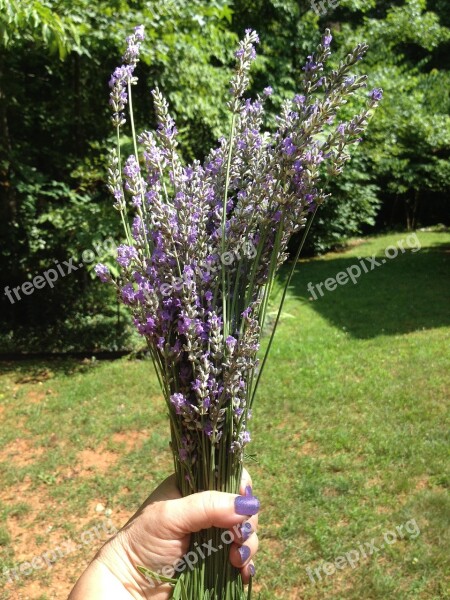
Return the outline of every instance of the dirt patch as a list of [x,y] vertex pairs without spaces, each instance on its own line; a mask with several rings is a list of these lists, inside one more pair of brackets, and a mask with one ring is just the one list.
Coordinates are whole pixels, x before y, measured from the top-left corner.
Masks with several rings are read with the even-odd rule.
[[422,490],[431,488],[429,478],[428,476],[424,476],[422,477],[417,479],[415,486],[415,490],[419,491]]
[[365,482],[365,487],[367,488],[371,488],[379,486],[381,485],[383,481],[381,477],[377,476],[374,477],[369,479]]
[[13,486],[9,487],[0,487],[0,501],[7,503],[16,503],[19,501],[26,501],[25,498],[26,494],[31,490],[32,486],[32,482],[31,477],[27,475],[24,477],[23,481]]
[[306,442],[302,444],[298,450],[298,454],[302,456],[314,456],[318,457],[319,455],[319,447],[317,443],[309,441],[306,441]]
[[325,487],[323,490],[323,496],[328,497],[338,497],[339,495],[338,489],[337,491],[336,488],[330,487]]
[[146,430],[130,430],[132,431],[118,432],[113,434],[111,439],[113,443],[125,446],[125,451],[129,452],[137,449],[142,446],[145,441],[149,438],[150,433]]
[[45,448],[32,446],[28,440],[24,438],[17,438],[5,446],[0,452],[0,462],[12,462],[19,467],[24,467],[34,462],[42,456]]
[[[11,547],[14,553],[13,568],[18,570],[10,572],[10,580],[5,586],[11,600],[36,600],[44,595],[52,600],[67,597],[74,583],[100,546],[118,529],[124,525],[131,515],[119,507],[108,507],[105,499],[92,497],[83,515],[67,516],[64,508],[48,495],[46,486],[33,486],[29,476],[21,484],[1,490],[0,499],[7,505],[14,506],[19,500],[26,503],[29,509],[27,513],[7,517],[6,526],[11,538]],[[34,558],[38,567],[27,575],[20,572],[20,566],[24,563],[30,563]],[[99,512],[99,505],[103,505],[103,509]],[[67,525],[71,526],[69,533]],[[23,569],[29,568],[24,564]]]
[[42,390],[37,390],[33,389],[28,392],[26,398],[26,403],[34,404],[38,404],[45,400],[47,393]]
[[80,476],[91,474],[93,472],[104,473],[119,460],[119,455],[109,451],[101,449],[95,450],[89,449],[85,449],[78,454],[77,459],[77,465],[80,467],[76,470]]
[[390,514],[392,511],[391,507],[383,506],[380,505],[375,508],[375,512],[378,514]]

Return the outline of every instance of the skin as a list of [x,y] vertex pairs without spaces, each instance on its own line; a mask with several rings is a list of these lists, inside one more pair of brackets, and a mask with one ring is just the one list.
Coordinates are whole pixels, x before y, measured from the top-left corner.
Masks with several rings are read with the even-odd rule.
[[[175,476],[171,476],[160,485],[119,532],[103,546],[77,582],[67,600],[169,600],[173,588],[168,584],[160,584],[152,587],[136,569],[136,565],[142,565],[154,572],[160,572],[165,567],[171,566],[188,552],[191,532],[196,532],[213,526],[229,529],[234,538],[230,548],[230,562],[239,569],[244,583],[249,583],[252,559],[258,548],[257,528],[258,516],[246,517],[235,513],[234,502],[237,495],[210,491],[198,493],[182,498],[175,483]],[[245,543],[237,532],[233,531],[234,525],[249,521],[252,526],[252,533]],[[244,470],[239,493],[245,495],[247,486],[252,486],[248,472]],[[243,563],[238,549],[244,544],[250,548],[250,557]]]

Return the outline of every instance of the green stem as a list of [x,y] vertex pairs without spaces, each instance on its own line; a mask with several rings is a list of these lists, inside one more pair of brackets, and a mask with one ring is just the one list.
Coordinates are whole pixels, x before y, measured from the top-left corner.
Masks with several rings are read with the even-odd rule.
[[[120,135],[120,128],[119,124],[116,128],[116,139],[117,151],[118,163],[119,177],[122,186],[122,175],[121,158]],[[129,224],[125,217],[124,209],[120,209],[120,213],[125,235],[129,245],[132,245],[131,232]]]
[[233,113],[230,129],[229,146],[226,172],[224,196],[223,201],[223,206],[221,230],[222,235],[221,238],[221,261],[222,283],[222,295],[223,317],[223,323],[224,339],[228,338],[227,305],[228,296],[226,292],[226,266],[222,259],[225,252],[226,214],[230,174],[236,121],[236,113]]
[[313,221],[318,209],[317,205],[306,226],[300,243],[298,248],[285,285],[279,308],[266,351],[258,375],[251,399],[250,408],[253,404],[256,393],[264,368],[268,357],[282,310],[287,294],[288,289],[305,241]]
[[[147,256],[150,256],[150,251],[145,224],[148,222],[147,215],[144,192],[142,185],[142,180],[140,177],[140,185],[141,207],[137,207],[137,211],[140,217],[143,222],[143,231],[147,253]],[[139,159],[135,126],[133,108],[131,83],[129,78],[128,83],[128,90],[129,110],[132,133],[133,144],[136,160],[139,164]]]

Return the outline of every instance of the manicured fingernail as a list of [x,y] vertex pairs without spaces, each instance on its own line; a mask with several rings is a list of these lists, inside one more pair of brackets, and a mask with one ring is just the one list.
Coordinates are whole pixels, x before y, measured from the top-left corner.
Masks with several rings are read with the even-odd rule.
[[251,496],[238,496],[235,500],[235,510],[237,514],[242,515],[246,515],[250,516],[258,513],[260,507],[260,503],[257,497]]
[[252,533],[252,526],[250,522],[245,522],[240,526],[241,536],[242,540],[245,541],[249,538]]
[[247,487],[246,485],[245,492],[245,496],[250,496],[254,495],[252,493],[252,488],[249,484]]
[[245,563],[248,559],[250,556],[251,552],[249,547],[245,545],[244,545],[238,548],[241,557],[242,563]]
[[251,577],[254,577],[256,572],[255,566],[252,564],[249,565],[249,570]]

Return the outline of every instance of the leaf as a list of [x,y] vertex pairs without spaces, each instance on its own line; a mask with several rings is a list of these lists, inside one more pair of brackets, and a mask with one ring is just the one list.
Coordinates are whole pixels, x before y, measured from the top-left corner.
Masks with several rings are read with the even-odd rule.
[[156,573],[143,566],[138,565],[136,568],[139,572],[147,578],[151,580],[155,580],[159,582],[169,583],[176,586],[178,579],[170,578],[158,573]]

